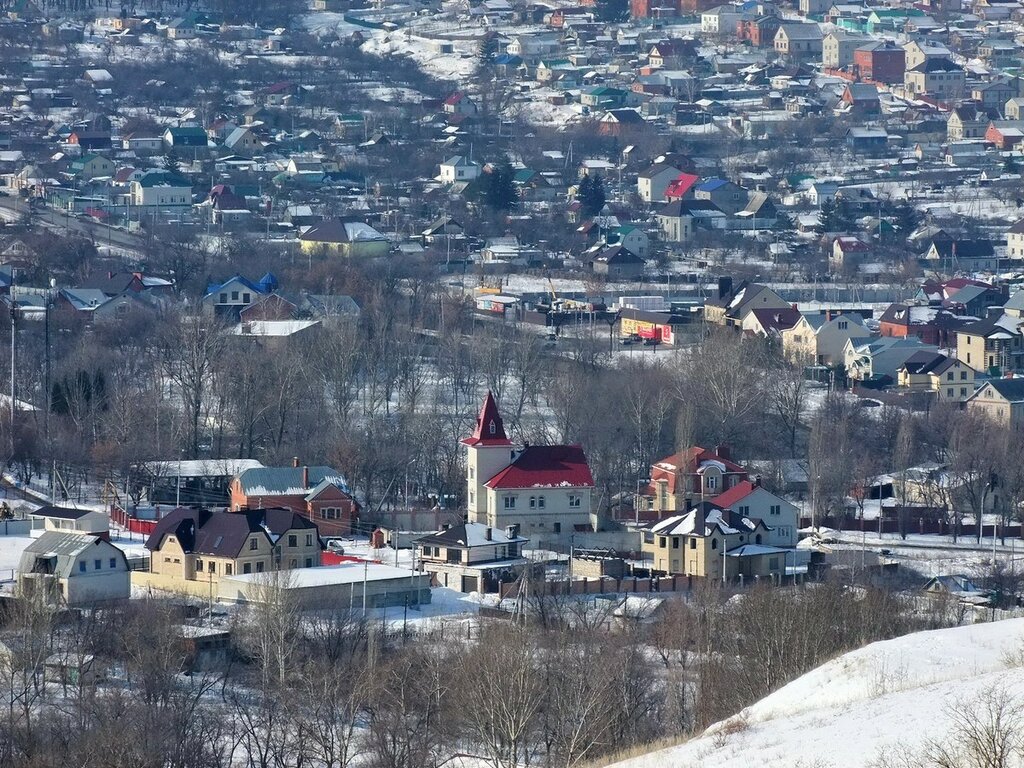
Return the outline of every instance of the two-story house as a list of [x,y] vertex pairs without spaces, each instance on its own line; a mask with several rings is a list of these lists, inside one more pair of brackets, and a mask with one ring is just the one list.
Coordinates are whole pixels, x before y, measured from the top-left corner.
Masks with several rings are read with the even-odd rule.
[[910,356],[900,367],[897,372],[897,382],[900,389],[911,392],[927,392],[932,394],[936,400],[948,402],[963,402],[975,392],[975,371],[957,359],[933,351],[919,351]]
[[705,300],[704,309],[705,320],[709,323],[731,327],[741,327],[749,314],[758,309],[786,309],[792,306],[774,291],[766,286],[744,280],[734,287],[731,277],[719,278],[716,295]]
[[805,314],[793,327],[782,332],[783,350],[787,357],[795,362],[816,365],[840,365],[844,359],[844,349],[848,342],[858,343],[869,339],[873,333],[866,327],[860,315],[853,313],[828,313],[822,314]]
[[957,331],[957,359],[977,371],[998,375],[1010,371],[1020,370],[1024,361],[1024,343],[1022,343],[1021,319],[1004,313],[1002,316],[983,319],[965,326]]
[[983,384],[972,396],[967,399],[966,406],[969,411],[981,414],[988,418],[994,423],[1013,428],[1017,428],[1024,424],[1024,378],[1014,378],[1010,379],[994,379]]
[[514,525],[528,536],[565,534],[595,529],[591,513],[591,498],[594,482],[584,451],[580,445],[515,446],[507,436],[497,404],[492,393],[488,392],[477,418],[473,434],[461,441],[467,451],[467,509],[469,522],[482,524],[493,529],[505,529]]
[[238,512],[216,512],[204,509],[178,508],[157,522],[145,545],[151,554],[150,573],[169,588],[176,582],[197,581],[216,583],[221,577],[319,566],[322,548],[315,524],[288,509],[257,509]]
[[421,570],[435,574],[440,585],[466,592],[494,592],[501,581],[513,580],[528,562],[522,555],[522,549],[529,539],[519,536],[515,525],[505,530],[495,529],[482,523],[467,523],[459,526],[447,526],[441,530],[416,540],[419,557],[418,562]]
[[644,532],[642,548],[653,564],[653,570],[669,574],[726,581],[765,579],[781,581],[787,576],[806,571],[806,557],[791,546],[775,546],[767,543],[773,528],[762,519],[741,514],[731,509],[724,509],[714,502],[703,501],[696,504],[684,514],[673,516],[654,524]]
[[240,511],[253,508],[273,507],[286,509],[311,521],[322,535],[349,534],[358,515],[358,505],[341,473],[329,466],[300,466],[297,458],[290,467],[255,467],[244,470],[231,483],[229,489],[231,510]]
[[744,468],[731,460],[728,446],[720,445],[711,450],[694,446],[666,457],[652,464],[650,470],[650,479],[647,485],[640,488],[635,504],[636,510],[656,519],[688,509],[695,502],[714,498],[748,479],[748,473]]

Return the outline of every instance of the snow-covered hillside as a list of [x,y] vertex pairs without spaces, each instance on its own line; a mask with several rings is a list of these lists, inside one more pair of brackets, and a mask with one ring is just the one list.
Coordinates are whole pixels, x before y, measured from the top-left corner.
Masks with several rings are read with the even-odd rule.
[[859,767],[868,765],[875,757],[901,746],[915,749],[929,739],[941,739],[950,731],[950,705],[967,703],[998,684],[1016,697],[1024,697],[1024,667],[1020,666],[1024,640],[1024,619],[1013,620],[919,633],[870,645],[842,656],[806,674],[745,710],[737,719],[710,727],[702,736],[684,744],[615,764],[614,768],[686,768],[711,765],[721,768],[758,766]]

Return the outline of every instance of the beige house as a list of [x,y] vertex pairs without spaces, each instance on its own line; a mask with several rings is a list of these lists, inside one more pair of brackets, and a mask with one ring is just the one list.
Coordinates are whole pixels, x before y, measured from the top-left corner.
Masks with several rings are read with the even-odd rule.
[[1002,373],[1019,369],[1024,359],[1024,346],[1022,342],[1021,319],[1010,314],[1005,314],[997,318],[987,318],[965,326],[957,330],[957,359],[977,371]]
[[733,327],[741,327],[748,315],[756,309],[786,309],[791,307],[790,303],[781,298],[776,292],[766,286],[744,281],[734,288],[731,278],[722,278],[719,282],[717,295],[705,301],[704,311],[705,319],[709,323]]
[[653,525],[644,532],[642,551],[652,561],[652,570],[669,574],[734,581],[741,577],[745,580],[764,578],[781,580],[795,563],[797,556],[795,550],[767,545],[765,541],[771,530],[762,520],[744,516],[731,510],[724,510],[710,502],[701,502],[684,514],[668,518]]
[[1024,378],[1013,378],[1011,379],[997,379],[986,382],[966,402],[968,410],[984,415],[994,422],[1007,427],[1016,428],[1024,424]]
[[265,509],[225,512],[179,508],[161,519],[146,542],[146,547],[151,553],[150,574],[156,577],[156,583],[172,588],[176,583],[197,581],[215,583],[221,578],[241,574],[259,573],[288,569],[320,566],[321,545],[315,524],[297,513],[283,509]]
[[103,535],[109,533],[109,516],[103,513],[91,510],[70,508],[55,506],[44,506],[30,513],[33,523],[33,528],[51,531],[86,533],[96,535]]
[[525,535],[563,534],[594,529],[594,520],[591,513],[591,497],[594,481],[585,455],[580,445],[539,445],[515,446],[507,437],[497,404],[489,391],[476,421],[474,433],[460,442],[467,448],[467,515],[469,523],[479,523],[494,529],[507,529],[514,525]]
[[480,523],[468,523],[463,525],[448,527],[417,540],[419,570],[435,574],[438,584],[465,592],[495,592],[500,582],[513,580],[528,562],[522,555],[522,548],[529,540],[519,536],[515,525],[502,532]]
[[870,41],[866,36],[858,35],[837,28],[825,35],[822,41],[822,64],[825,69],[838,69],[852,65],[854,60],[854,51],[860,46]]
[[897,371],[897,384],[900,389],[911,392],[928,392],[933,394],[937,400],[949,402],[962,402],[974,393],[976,373],[973,369],[956,359],[931,351],[923,351],[912,354]]
[[798,363],[822,365],[835,365],[844,363],[844,349],[849,341],[855,344],[871,338],[872,334],[865,326],[860,315],[854,313],[846,314],[825,313],[816,315],[803,315],[791,329],[782,330],[783,351],[790,360]]
[[637,183],[637,190],[639,195],[644,202],[651,203],[664,201],[666,191],[671,182],[681,175],[681,170],[667,163],[656,163],[638,174]]
[[1020,219],[1007,230],[1007,255],[1009,258],[1024,259],[1024,219]]

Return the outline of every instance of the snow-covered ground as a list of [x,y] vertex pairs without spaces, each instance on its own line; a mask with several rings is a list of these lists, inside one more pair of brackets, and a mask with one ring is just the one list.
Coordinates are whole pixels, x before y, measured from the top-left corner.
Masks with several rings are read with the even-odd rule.
[[900,747],[916,749],[929,739],[944,739],[952,728],[951,705],[968,704],[998,685],[1017,697],[1024,695],[1024,669],[1019,664],[1019,651],[1024,640],[1024,618],[1004,621],[914,634],[884,642],[875,643],[842,656],[802,676],[726,722],[713,725],[703,735],[681,745],[617,763],[614,768],[682,768],[705,765],[721,768],[747,768],[751,766],[815,766],[819,768],[863,767],[877,756]]

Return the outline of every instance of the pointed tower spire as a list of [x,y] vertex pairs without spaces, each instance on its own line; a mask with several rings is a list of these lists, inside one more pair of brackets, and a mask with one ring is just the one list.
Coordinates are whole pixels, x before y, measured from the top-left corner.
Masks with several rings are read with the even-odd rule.
[[503,421],[492,393],[489,389],[476,421],[476,425],[473,435],[460,441],[465,445],[504,446],[510,446],[511,442],[508,438],[504,428]]

